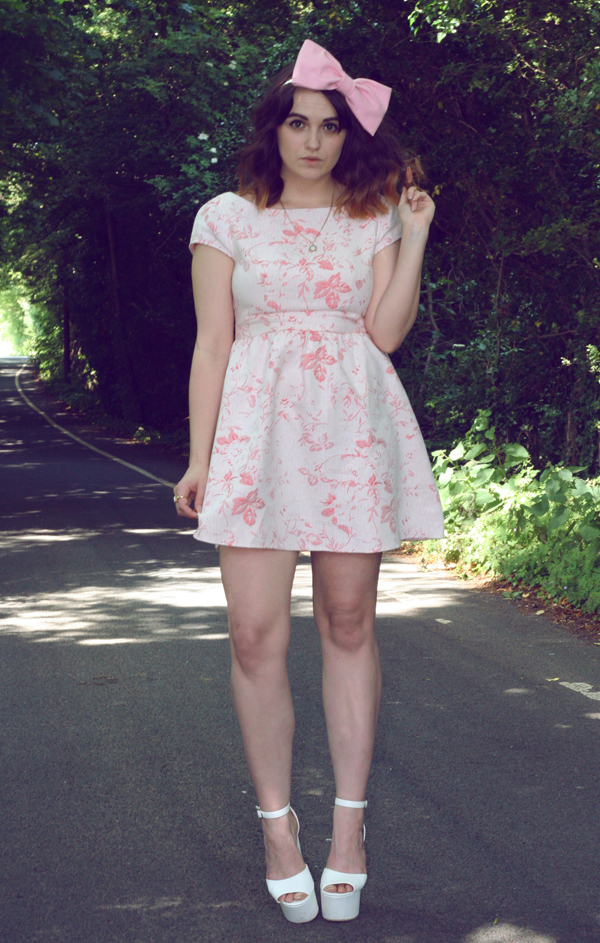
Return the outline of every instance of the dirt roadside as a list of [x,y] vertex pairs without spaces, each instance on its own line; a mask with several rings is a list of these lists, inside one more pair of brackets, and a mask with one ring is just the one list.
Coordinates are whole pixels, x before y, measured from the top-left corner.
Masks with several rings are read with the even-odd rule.
[[578,638],[586,639],[591,644],[600,644],[600,618],[582,611],[571,605],[565,600],[554,600],[538,588],[521,583],[515,586],[507,580],[486,574],[476,573],[459,563],[445,563],[442,558],[425,555],[419,545],[404,545],[398,550],[385,555],[391,557],[412,558],[422,569],[454,581],[459,581],[476,591],[488,593],[501,596],[521,611],[542,615]]

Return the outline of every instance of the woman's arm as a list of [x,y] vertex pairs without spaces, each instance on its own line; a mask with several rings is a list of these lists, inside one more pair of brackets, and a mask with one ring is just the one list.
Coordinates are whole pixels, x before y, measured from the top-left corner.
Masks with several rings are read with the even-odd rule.
[[399,347],[411,329],[416,318],[419,304],[422,263],[430,226],[435,210],[433,202],[429,196],[415,187],[402,190],[399,207],[399,212],[403,228],[400,243],[395,243],[376,254],[373,260],[374,285],[372,298],[365,316],[365,325],[372,340],[381,350],[390,353]]
[[[192,263],[192,280],[198,328],[189,384],[190,410],[190,462],[188,470],[175,488],[175,494],[184,496],[176,504],[178,515],[196,519],[203,500],[227,364],[233,340],[234,324],[232,289],[233,260],[220,250],[204,245],[196,245]],[[190,506],[193,499],[194,509]]]

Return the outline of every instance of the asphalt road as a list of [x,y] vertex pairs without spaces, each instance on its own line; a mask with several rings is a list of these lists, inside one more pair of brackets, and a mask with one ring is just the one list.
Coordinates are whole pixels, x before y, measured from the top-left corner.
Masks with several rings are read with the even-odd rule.
[[[386,682],[368,808],[369,878],[359,919],[349,924],[288,925],[266,893],[259,824],[229,697],[226,615],[214,548],[194,542],[175,516],[169,488],[66,437],[25,404],[15,387],[16,362],[0,361],[0,559],[1,847],[0,943],[280,943],[301,938],[308,943],[586,943],[600,940],[599,822],[600,648],[572,637],[541,616],[519,612],[509,603],[402,563],[384,562],[378,624]],[[310,569],[304,556],[298,566],[289,668],[298,713],[293,801],[302,822],[304,852],[317,880],[325,860],[334,791],[319,696],[319,650],[310,614]],[[180,462],[159,450],[114,441],[79,426],[42,394],[26,370],[21,385],[31,401],[88,442],[169,482],[178,479]]]

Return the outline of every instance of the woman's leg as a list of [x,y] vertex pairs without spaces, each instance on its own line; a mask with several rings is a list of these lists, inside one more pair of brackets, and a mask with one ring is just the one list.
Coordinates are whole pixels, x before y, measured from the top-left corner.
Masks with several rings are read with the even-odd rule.
[[[368,554],[312,552],[314,614],[320,634],[323,658],[323,698],[328,737],[338,798],[357,801],[364,799],[371,765],[381,691],[381,671],[375,631],[375,610],[381,554]],[[327,866],[335,870],[351,873],[366,873],[366,862],[363,841],[363,810],[334,806],[332,845]],[[336,885],[339,892],[351,891],[350,885]],[[336,890],[332,884],[327,890]]]
[[[246,758],[262,811],[276,811],[286,806],[290,798],[292,743],[294,728],[294,716],[286,664],[290,632],[290,598],[297,558],[297,552],[229,547],[221,547],[220,556],[222,578],[228,605],[231,655],[231,681],[233,700],[241,730]],[[291,814],[280,819],[262,819],[267,861],[267,878],[276,880],[293,876],[303,870],[304,863],[295,843],[295,822]],[[306,894],[285,895],[284,900],[302,899]]]

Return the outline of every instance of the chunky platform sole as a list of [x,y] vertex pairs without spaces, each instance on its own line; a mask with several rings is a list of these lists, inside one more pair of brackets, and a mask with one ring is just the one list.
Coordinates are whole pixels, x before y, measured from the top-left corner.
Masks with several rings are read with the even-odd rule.
[[[313,881],[308,865],[306,865],[303,871],[289,878],[276,880],[267,879],[267,888],[269,893],[280,907],[284,916],[289,922],[298,924],[312,921],[318,914],[319,909]],[[277,818],[285,816],[291,811],[298,825],[298,831],[296,837],[296,842],[299,852],[302,853],[299,838],[299,822],[296,814],[289,804],[283,809],[271,813],[263,811],[257,808],[258,818]],[[303,893],[307,895],[304,899],[291,902],[278,900],[281,896],[295,893]]]
[[[354,919],[359,915],[361,891],[366,883],[367,875],[363,873],[347,873],[325,868],[320,881],[321,905],[321,910],[323,918],[330,921],[345,921]],[[363,808],[367,807],[367,801],[353,801],[336,798],[335,805],[351,808]],[[353,890],[345,893],[329,892],[324,890],[328,885],[344,884],[352,886]],[[363,842],[366,837],[366,830],[363,825]]]
[[[290,922],[298,924],[312,921],[318,915],[319,909],[313,880],[307,865],[303,872],[288,879],[267,881],[269,892],[279,905],[285,918]],[[278,898],[284,894],[297,892],[309,895],[304,900],[291,902],[279,901]]]
[[[352,874],[339,872],[325,867],[321,880],[321,909],[323,918],[330,921],[342,921],[355,919],[359,915],[361,891],[367,880],[367,874]],[[344,893],[330,892],[325,891],[324,888],[333,884],[348,884],[353,887],[353,891]]]

